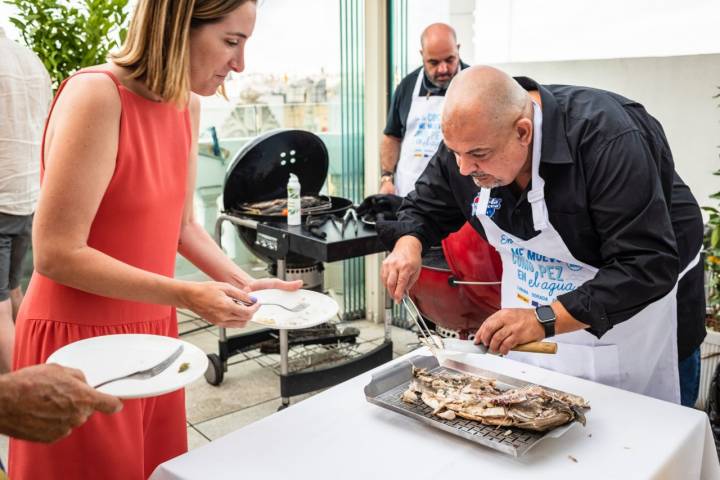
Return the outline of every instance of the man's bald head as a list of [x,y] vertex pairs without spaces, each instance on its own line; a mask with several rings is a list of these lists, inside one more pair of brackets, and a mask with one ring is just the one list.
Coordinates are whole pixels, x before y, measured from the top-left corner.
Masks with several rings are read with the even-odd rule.
[[425,48],[426,44],[434,44],[443,43],[451,47],[457,46],[457,38],[455,30],[449,25],[442,23],[435,23],[426,27],[421,34],[420,40],[421,46],[421,50]]
[[466,69],[459,73],[453,80],[446,93],[443,114],[443,131],[453,128],[458,125],[481,122],[486,125],[497,128],[510,128],[512,124],[523,112],[527,111],[531,101],[529,94],[511,77],[504,72],[492,67],[484,66],[475,66]]
[[421,48],[420,53],[423,60],[423,67],[426,74],[431,83],[437,87],[446,89],[450,82],[459,70],[459,47],[454,29],[448,25],[443,23],[436,23],[430,25],[424,29],[421,35]]
[[445,145],[454,154],[461,175],[470,175],[477,186],[487,188],[507,185],[528,175],[531,157],[530,151],[533,135],[533,113],[531,97],[518,83],[505,73],[492,67],[476,66],[464,70],[454,78],[446,93],[442,119],[442,128]]

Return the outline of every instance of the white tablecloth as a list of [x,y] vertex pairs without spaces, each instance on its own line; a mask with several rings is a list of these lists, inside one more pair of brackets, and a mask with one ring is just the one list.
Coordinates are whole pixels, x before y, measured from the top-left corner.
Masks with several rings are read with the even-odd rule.
[[[203,480],[228,478],[299,479],[414,479],[482,478],[508,480],[517,478],[588,479],[720,479],[720,470],[707,416],[702,412],[490,355],[465,355],[463,361],[485,369],[581,395],[590,401],[592,408],[587,414],[587,427],[576,425],[559,438],[543,440],[522,457],[514,458],[433,428],[412,419],[369,403],[365,399],[363,387],[371,381],[371,372],[366,373],[163,464],[151,476],[152,480]],[[420,350],[395,360],[399,361],[425,351]]]

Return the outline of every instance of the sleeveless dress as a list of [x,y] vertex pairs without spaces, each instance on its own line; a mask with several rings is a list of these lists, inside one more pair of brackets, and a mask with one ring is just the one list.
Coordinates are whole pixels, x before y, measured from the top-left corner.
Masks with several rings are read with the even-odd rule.
[[[187,167],[191,141],[191,126],[188,108],[180,110],[172,104],[153,102],[126,89],[111,72],[101,70],[89,70],[77,73],[104,73],[116,84],[121,103],[119,140],[115,171],[100,204],[89,234],[88,245],[129,265],[169,277],[173,276],[186,190]],[[184,390],[148,399],[126,400],[122,411],[113,415],[96,413],[68,437],[50,445],[10,439],[9,474],[13,480],[33,480],[59,478],[66,480],[109,479],[138,480],[147,478],[158,464],[187,451],[187,440]],[[175,308],[169,306],[114,299],[88,293],[62,285],[35,272],[17,317],[13,369],[43,363],[56,349],[75,341],[100,335],[134,333],[178,336]],[[55,102],[64,88],[64,81],[56,96]]]

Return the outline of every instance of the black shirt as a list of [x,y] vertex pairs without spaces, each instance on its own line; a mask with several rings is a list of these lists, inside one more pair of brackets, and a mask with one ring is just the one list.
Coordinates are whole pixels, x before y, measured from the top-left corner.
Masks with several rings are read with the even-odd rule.
[[[419,67],[404,78],[397,87],[393,95],[391,104],[388,113],[386,126],[383,132],[386,135],[390,135],[399,138],[404,137],[408,116],[412,101],[412,95],[418,76],[421,70],[424,77],[419,90],[419,96],[445,96],[446,89],[437,88],[431,83],[426,74],[423,67]],[[460,60],[460,69],[464,69],[469,66]]]
[[[526,90],[540,90],[543,117],[540,174],[545,181],[545,198],[551,222],[575,258],[600,270],[595,277],[573,291],[561,295],[557,298],[576,319],[591,326],[589,331],[599,337],[614,325],[631,317],[647,305],[667,294],[675,284],[678,274],[699,251],[702,239],[702,219],[695,199],[674,170],[674,162],[662,127],[640,104],[610,92],[583,87],[556,85],[539,85],[531,79],[521,77],[516,79]],[[471,213],[471,203],[479,190],[470,177],[461,176],[453,156],[443,142],[401,207],[398,221],[379,226],[381,237],[389,249],[401,235],[415,235],[427,249],[468,221],[484,236],[480,222]],[[527,191],[519,192],[511,186],[493,189],[491,196],[503,199],[491,219],[502,229],[524,240],[536,236]],[[702,288],[695,288],[688,301],[701,303],[705,300]],[[705,329],[687,341],[698,346]],[[704,320],[693,318],[694,325]]]

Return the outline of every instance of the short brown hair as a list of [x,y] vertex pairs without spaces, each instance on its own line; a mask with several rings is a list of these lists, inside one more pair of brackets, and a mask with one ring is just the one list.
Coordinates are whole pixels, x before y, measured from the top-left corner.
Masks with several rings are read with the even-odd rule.
[[139,0],[129,27],[127,37],[120,51],[111,55],[112,62],[130,70],[130,77],[143,80],[150,91],[158,95],[165,101],[184,105],[188,100],[190,91],[189,76],[189,41],[190,29],[203,25],[216,22],[246,2],[256,0]]

